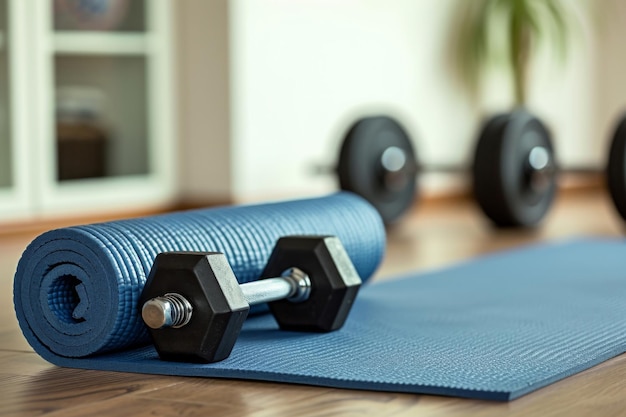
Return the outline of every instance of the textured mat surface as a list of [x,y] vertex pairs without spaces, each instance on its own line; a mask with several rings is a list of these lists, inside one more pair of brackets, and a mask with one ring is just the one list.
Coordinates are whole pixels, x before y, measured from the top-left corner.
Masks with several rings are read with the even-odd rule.
[[[248,319],[230,358],[220,363],[205,365],[160,362],[151,346],[132,347],[145,339],[133,311],[126,311],[126,304],[132,305],[141,282],[118,281],[119,270],[97,275],[97,281],[113,279],[116,284],[81,284],[64,278],[65,286],[76,284],[75,296],[66,288],[60,289],[48,275],[89,279],[72,269],[73,261],[61,265],[46,263],[47,256],[37,256],[37,245],[29,247],[24,256],[33,257],[34,267],[21,262],[16,277],[15,297],[17,314],[26,338],[41,356],[60,366],[179,375],[244,378],[361,389],[450,395],[498,400],[510,400],[626,351],[626,281],[624,267],[626,247],[623,241],[583,240],[525,248],[478,259],[446,270],[365,285],[344,328],[331,334],[306,334],[279,331],[271,315],[259,315]],[[371,213],[361,200],[343,194],[327,199],[297,202],[284,222],[291,223],[295,218],[313,216],[316,211],[332,209],[338,221],[334,226],[344,232],[351,227],[349,218],[357,219],[352,251],[364,250],[354,261],[365,276],[372,273],[382,254],[383,233],[377,220],[367,221]],[[265,227],[280,227],[263,221],[266,215],[284,210],[282,205],[222,210],[215,219],[216,225],[233,215],[230,225],[245,232],[236,239],[258,239]],[[108,340],[93,355],[72,359],[80,343],[71,343],[91,321],[117,321],[126,322],[115,327],[115,338],[103,338],[104,331],[96,327],[94,340]],[[258,220],[265,225],[251,230],[235,226],[239,220],[232,210],[266,211]],[[41,329],[56,326],[68,333],[53,350],[45,344]],[[59,312],[50,301],[50,288],[65,294],[65,303],[74,306],[73,314]],[[115,320],[91,312],[94,303],[105,302],[111,291]],[[95,253],[118,243],[110,242],[99,247],[86,245],[94,253],[81,254],[95,264],[105,257]],[[132,260],[142,277],[152,252],[143,258]],[[323,223],[319,217],[302,228],[329,227],[325,214]],[[268,254],[270,238],[257,241],[258,253]],[[244,243],[233,262],[242,262],[249,247]],[[72,250],[54,249],[50,255],[76,256]],[[130,252],[137,251],[138,243],[123,246]],[[134,228],[115,226],[127,233]],[[68,321],[66,328],[53,321]],[[112,346],[114,339],[116,351],[104,352]],[[352,208],[347,210],[336,209],[335,205]],[[214,211],[202,215],[212,219]],[[44,315],[35,318],[31,310]],[[165,232],[156,240],[165,241]],[[63,299],[55,291],[53,299]],[[254,273],[242,276],[252,280]]]

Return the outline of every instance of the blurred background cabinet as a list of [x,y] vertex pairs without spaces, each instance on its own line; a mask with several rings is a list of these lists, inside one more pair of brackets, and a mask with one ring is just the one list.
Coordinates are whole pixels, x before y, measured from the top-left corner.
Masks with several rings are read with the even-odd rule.
[[27,169],[26,157],[28,152],[25,142],[28,138],[23,122],[27,123],[27,119],[20,123],[20,115],[27,110],[23,99],[23,95],[27,86],[25,74],[19,72],[25,70],[24,50],[16,47],[16,39],[24,37],[24,22],[20,22],[17,16],[21,11],[7,0],[0,0],[0,213],[7,213],[13,216],[25,215],[30,211],[29,190],[29,172],[21,173]]
[[165,204],[173,199],[175,174],[174,121],[170,2],[137,0],[0,0],[0,218],[29,218],[53,215],[142,208]]

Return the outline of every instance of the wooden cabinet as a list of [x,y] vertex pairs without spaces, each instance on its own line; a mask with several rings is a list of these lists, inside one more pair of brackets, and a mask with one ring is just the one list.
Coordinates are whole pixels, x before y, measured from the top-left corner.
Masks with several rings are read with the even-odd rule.
[[145,0],[0,0],[0,220],[154,206],[170,202],[174,196],[174,121],[170,2]]

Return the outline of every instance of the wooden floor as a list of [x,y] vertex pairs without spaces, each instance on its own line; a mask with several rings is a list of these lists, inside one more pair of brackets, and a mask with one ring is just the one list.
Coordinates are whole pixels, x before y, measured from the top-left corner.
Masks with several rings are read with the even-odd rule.
[[[573,416],[626,416],[626,354],[509,403],[497,403],[432,396],[370,392],[244,381],[152,376],[122,373],[89,371],[58,368],[47,363],[34,353],[24,340],[18,328],[12,309],[12,276],[21,251],[33,237],[32,233],[4,235],[0,235],[0,416],[83,416],[87,415],[134,416],[234,416],[373,415],[438,415],[488,416],[497,415],[542,416],[562,415]],[[441,267],[482,254],[511,248],[530,243],[582,235],[605,236],[621,236],[625,225],[618,219],[605,193],[597,190],[569,194],[560,197],[542,228],[532,232],[493,230],[471,202],[441,202],[426,204],[418,209],[390,231],[388,253],[375,279],[385,279],[402,272]]]

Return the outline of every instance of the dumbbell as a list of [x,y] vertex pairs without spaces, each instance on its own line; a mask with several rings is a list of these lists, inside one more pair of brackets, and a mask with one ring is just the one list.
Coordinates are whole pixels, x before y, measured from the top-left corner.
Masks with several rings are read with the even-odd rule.
[[578,166],[559,167],[555,160],[549,132],[543,125],[540,120],[525,112],[516,111],[512,113],[493,117],[486,123],[479,139],[473,167],[474,187],[474,194],[483,211],[499,226],[533,226],[541,220],[550,208],[555,197],[557,174],[564,173],[578,175],[601,174],[605,175],[611,197],[618,212],[626,221],[626,115],[622,116],[613,134],[606,168]]
[[331,332],[343,326],[359,290],[361,279],[339,239],[331,236],[289,236],[278,239],[259,281],[239,284],[224,254],[217,252],[168,252],[157,255],[139,300],[142,318],[147,326],[159,356],[162,360],[208,363],[226,359],[230,354],[252,305],[267,303],[280,328],[286,330],[316,332]]
[[348,131],[341,146],[337,168],[339,184],[342,189],[354,192],[364,197],[376,207],[386,224],[394,223],[412,206],[418,195],[416,179],[419,174],[426,172],[472,173],[474,194],[480,206],[489,218],[498,226],[535,226],[543,217],[554,200],[556,185],[556,167],[550,134],[540,120],[524,110],[495,116],[486,122],[478,139],[472,166],[420,165],[409,136],[399,122],[388,116],[365,117],[356,121]]
[[[478,138],[471,170],[474,196],[478,204],[487,217],[498,227],[534,227],[543,219],[553,204],[557,187],[557,174],[561,171],[556,162],[550,133],[541,120],[525,110],[519,109],[515,111],[494,116],[486,121]],[[571,169],[567,172],[588,172],[585,168]]]

